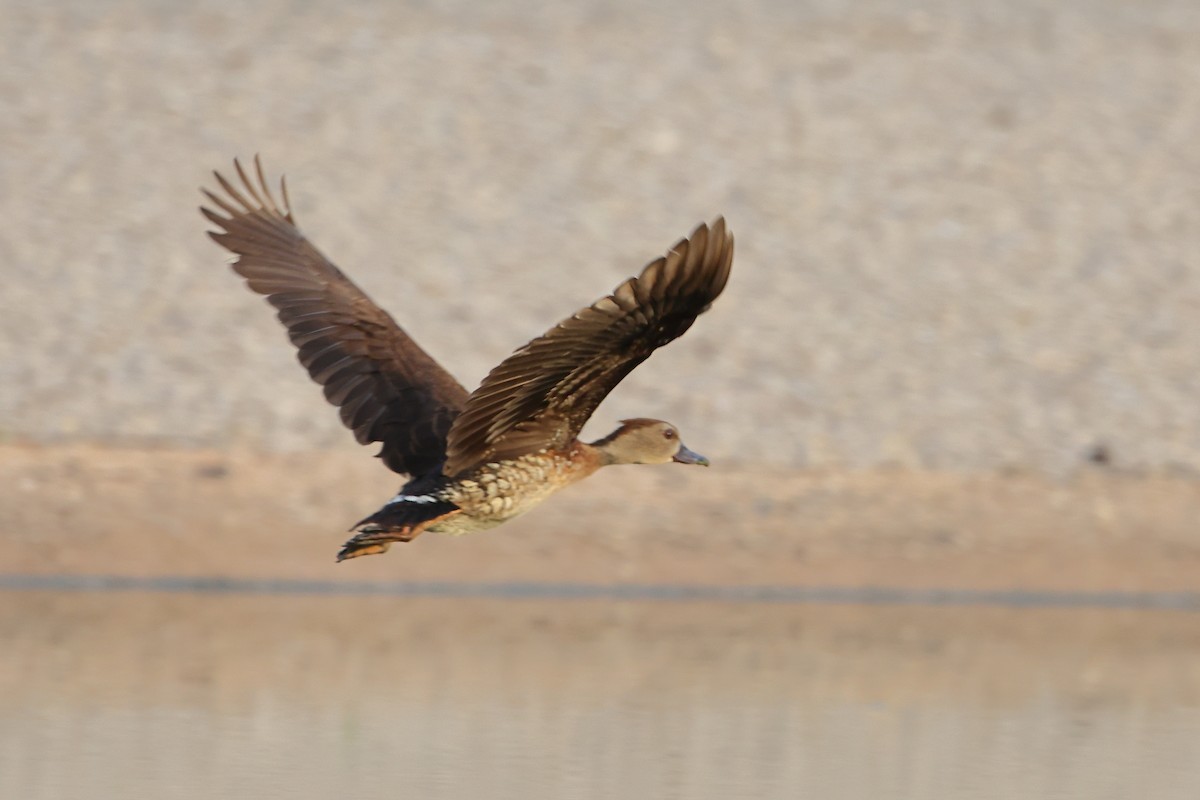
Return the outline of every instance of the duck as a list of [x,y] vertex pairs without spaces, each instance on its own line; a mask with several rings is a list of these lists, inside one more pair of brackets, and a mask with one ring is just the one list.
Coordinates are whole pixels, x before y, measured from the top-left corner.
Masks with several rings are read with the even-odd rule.
[[395,496],[349,529],[354,535],[339,550],[337,561],[385,553],[393,543],[412,541],[424,532],[457,535],[488,530],[532,510],[558,491],[609,465],[673,463],[708,466],[710,460],[686,447],[675,424],[652,418],[626,419],[610,435],[586,444],[577,436],[603,399],[651,353],[684,334],[724,290],[731,268],[735,240],[722,217],[701,225],[604,297],[572,314],[509,355],[470,393],[310,241],[295,223],[285,177],[280,177],[278,201],[256,155],[252,174],[235,158],[233,180],[214,170],[218,190],[200,189],[211,205],[200,206],[203,216],[218,229],[207,234],[232,255],[231,268],[275,309],[301,362],[361,445],[377,444],[383,465],[407,479]]

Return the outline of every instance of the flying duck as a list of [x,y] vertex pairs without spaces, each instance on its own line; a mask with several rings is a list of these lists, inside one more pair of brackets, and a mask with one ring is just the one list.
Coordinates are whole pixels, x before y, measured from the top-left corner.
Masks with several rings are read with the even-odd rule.
[[571,315],[500,362],[474,392],[469,393],[299,231],[292,214],[285,180],[280,181],[281,204],[274,198],[256,156],[254,181],[238,161],[233,162],[241,187],[214,172],[223,194],[201,190],[216,209],[201,207],[202,214],[220,229],[208,235],[236,257],[231,266],[253,291],[266,296],[298,350],[298,358],[361,444],[381,443],[380,457],[388,468],[409,478],[394,498],[350,529],[355,534],[338,553],[338,561],[385,552],[393,542],[409,542],[425,531],[456,535],[489,529],[532,509],[558,490],[608,465],[677,463],[707,465],[709,460],[685,447],[676,426],[653,418],[628,419],[606,437],[586,444],[576,437],[607,393],[655,350],[682,335],[724,290],[730,271],[735,241],[720,217],[712,225],[702,225],[605,297]]

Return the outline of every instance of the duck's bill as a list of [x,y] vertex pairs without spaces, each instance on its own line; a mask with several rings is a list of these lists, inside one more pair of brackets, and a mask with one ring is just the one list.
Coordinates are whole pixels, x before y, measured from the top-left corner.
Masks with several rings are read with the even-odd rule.
[[693,464],[705,466],[710,466],[709,460],[705,457],[681,445],[678,451],[673,458],[674,462],[686,464]]

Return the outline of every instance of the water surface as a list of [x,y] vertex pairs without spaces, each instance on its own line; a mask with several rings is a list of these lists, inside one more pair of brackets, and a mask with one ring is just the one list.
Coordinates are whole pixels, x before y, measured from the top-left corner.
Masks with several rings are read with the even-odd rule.
[[954,607],[367,596],[0,591],[0,798],[393,798],[954,798],[1200,798],[1200,615],[1182,610]]

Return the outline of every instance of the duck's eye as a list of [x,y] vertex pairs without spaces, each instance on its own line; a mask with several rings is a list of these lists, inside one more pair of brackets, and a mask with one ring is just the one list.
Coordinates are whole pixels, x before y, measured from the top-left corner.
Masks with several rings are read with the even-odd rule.
[[668,440],[673,440],[676,436],[675,430],[670,429],[666,429],[663,433],[664,438]]

